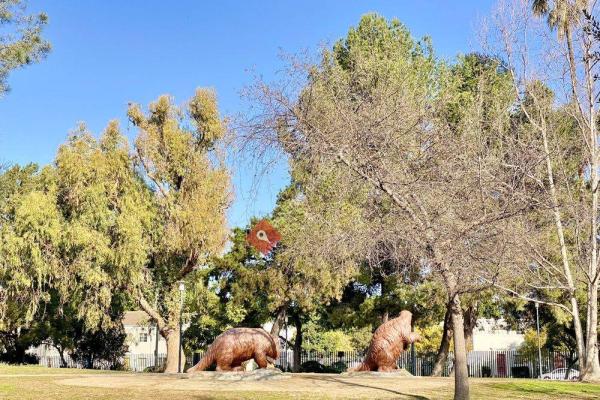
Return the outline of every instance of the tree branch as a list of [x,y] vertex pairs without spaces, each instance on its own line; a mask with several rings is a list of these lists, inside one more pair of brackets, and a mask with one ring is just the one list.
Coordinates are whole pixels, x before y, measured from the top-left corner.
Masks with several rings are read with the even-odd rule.
[[563,304],[545,301],[533,298],[519,293],[509,288],[503,286],[484,277],[480,276],[481,279],[488,282],[493,286],[497,288],[505,291],[517,297],[527,301],[537,303],[544,304],[560,308],[566,311],[573,316],[572,310],[571,310]]
[[147,301],[141,291],[139,291],[138,296],[138,302],[143,311],[147,313],[157,324],[159,331],[161,331],[165,328],[167,324],[163,317],[159,313],[159,312],[152,307]]

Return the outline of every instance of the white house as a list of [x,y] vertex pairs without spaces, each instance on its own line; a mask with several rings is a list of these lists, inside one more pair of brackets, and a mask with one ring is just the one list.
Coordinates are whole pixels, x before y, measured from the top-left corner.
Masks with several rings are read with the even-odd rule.
[[128,353],[137,355],[140,354],[154,354],[158,345],[158,353],[162,354],[166,353],[166,341],[157,331],[156,325],[151,321],[146,313],[142,311],[126,311],[122,320],[125,332],[127,336],[125,342],[128,348]]

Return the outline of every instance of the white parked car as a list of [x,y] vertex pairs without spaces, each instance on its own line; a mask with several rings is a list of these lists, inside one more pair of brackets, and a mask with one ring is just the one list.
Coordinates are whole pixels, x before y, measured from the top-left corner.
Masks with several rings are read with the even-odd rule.
[[[567,368],[559,368],[552,371],[553,372],[546,373],[541,375],[542,379],[555,380],[565,380],[565,379],[567,372]],[[571,369],[568,376],[570,380],[575,380],[579,378],[579,371],[574,369]]]

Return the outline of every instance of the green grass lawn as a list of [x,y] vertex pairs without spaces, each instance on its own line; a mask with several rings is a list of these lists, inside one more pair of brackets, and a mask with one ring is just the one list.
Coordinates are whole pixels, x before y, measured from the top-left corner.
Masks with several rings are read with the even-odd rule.
[[[25,366],[19,367],[0,365],[0,399],[5,400],[75,400],[94,399],[117,400],[163,400],[186,399],[206,400],[211,399],[251,399],[272,400],[295,399],[405,399],[418,400],[451,399],[453,381],[447,378],[344,378],[337,375],[313,374],[295,374],[291,379],[257,382],[234,382],[212,381],[203,378],[183,379],[179,376],[155,374],[139,374],[123,372],[65,369],[54,369],[38,366]],[[600,385],[569,382],[505,379],[471,379],[472,398],[484,400],[500,399],[504,400],[517,399],[539,400],[546,399],[567,400],[600,398]]]
[[490,385],[492,388],[503,391],[510,391],[525,394],[537,395],[540,394],[547,396],[566,397],[570,396],[574,398],[600,398],[600,384],[590,384],[566,382],[541,381],[540,380],[510,380],[503,382],[494,383]]

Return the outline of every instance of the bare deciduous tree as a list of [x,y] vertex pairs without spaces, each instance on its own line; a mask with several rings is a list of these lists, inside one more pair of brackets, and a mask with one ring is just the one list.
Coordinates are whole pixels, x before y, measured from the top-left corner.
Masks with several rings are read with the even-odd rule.
[[[501,3],[493,18],[493,28],[487,36],[491,49],[493,45],[507,62],[519,100],[517,105],[523,121],[521,137],[543,163],[544,168],[535,169],[529,178],[538,185],[539,201],[547,206],[523,219],[523,247],[530,251],[532,264],[518,285],[504,288],[523,298],[549,303],[568,312],[572,317],[580,363],[581,378],[585,380],[600,380],[600,366],[598,358],[598,285],[600,277],[598,266],[598,176],[599,164],[597,122],[597,103],[600,92],[597,85],[598,38],[594,33],[595,1],[535,1],[532,10],[529,1],[516,0],[508,3]],[[566,296],[565,304],[558,299],[532,299],[532,291],[556,293],[557,289]],[[549,26],[538,18],[537,14],[548,15]],[[582,316],[580,298],[584,298],[586,315]]]
[[[435,60],[430,45],[416,43],[399,21],[388,22],[371,14],[363,18],[357,28],[352,28],[346,40],[336,43],[333,52],[324,50],[319,64],[294,60],[281,84],[256,83],[249,92],[259,110],[242,134],[246,144],[277,145],[289,155],[307,201],[318,202],[324,208],[332,193],[343,196],[362,212],[359,223],[366,227],[353,239],[353,250],[359,258],[376,231],[379,238],[388,235],[390,242],[401,241],[421,262],[423,273],[432,273],[441,278],[447,293],[454,336],[455,366],[455,399],[469,399],[468,376],[461,295],[479,290],[488,284],[481,279],[483,269],[492,276],[519,261],[518,247],[513,243],[514,233],[513,218],[535,207],[537,203],[527,190],[529,171],[537,167],[539,160],[531,157],[513,137],[510,120],[514,94],[511,89],[489,92],[490,81],[503,72],[498,64],[474,76],[474,91],[468,97],[460,91],[464,82]],[[369,223],[373,212],[386,216],[375,226]],[[335,217],[334,209],[326,215]],[[328,234],[340,234],[329,229]]]

